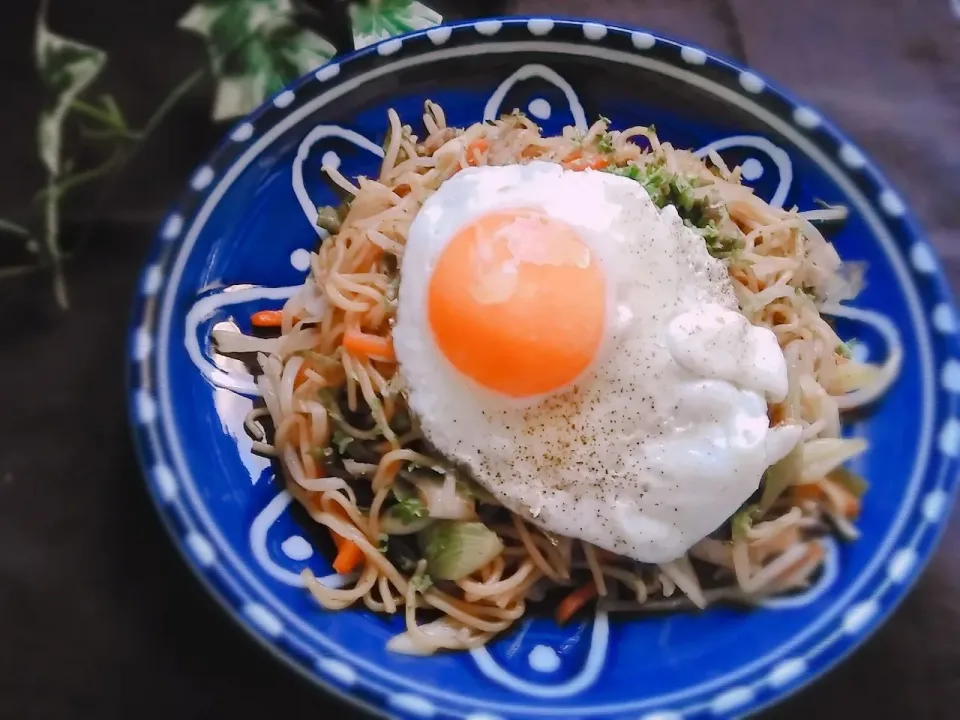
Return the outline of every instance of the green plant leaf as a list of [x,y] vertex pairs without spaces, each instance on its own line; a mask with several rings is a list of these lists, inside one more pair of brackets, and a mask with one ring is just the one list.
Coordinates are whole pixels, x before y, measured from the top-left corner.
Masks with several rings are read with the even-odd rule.
[[358,49],[395,35],[415,30],[429,28],[442,22],[442,16],[421,3],[410,0],[368,0],[364,2],[355,2],[350,5],[349,11],[353,32],[355,47]]
[[59,305],[66,308],[68,304],[66,285],[61,266],[62,255],[59,244],[59,204],[62,193],[59,184],[64,165],[62,149],[63,125],[74,101],[95,79],[105,64],[107,56],[104,51],[51,32],[46,23],[47,1],[42,1],[38,15],[35,39],[36,64],[44,86],[44,102],[38,125],[38,146],[39,156],[47,171],[46,193],[43,202],[43,244],[52,268],[55,296]]
[[106,53],[99,49],[58,35],[50,31],[45,21],[46,3],[42,3],[38,18],[35,41],[36,63],[45,88],[45,98],[38,128],[38,142],[40,158],[50,174],[54,176],[60,174],[62,147],[62,125],[72,102],[97,76],[106,62]]
[[334,46],[324,38],[295,24],[291,0],[204,0],[191,8],[178,22],[181,28],[201,35],[207,43],[212,72],[217,80],[217,90],[212,115],[215,120],[224,120],[248,113],[291,81],[322,64],[336,53]]

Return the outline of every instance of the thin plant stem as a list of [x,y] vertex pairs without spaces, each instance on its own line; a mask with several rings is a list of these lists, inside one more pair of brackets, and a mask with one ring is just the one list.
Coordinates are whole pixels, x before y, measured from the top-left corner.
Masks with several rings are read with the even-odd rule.
[[74,98],[70,104],[70,109],[113,128],[118,128],[117,118],[113,116],[106,111],[96,107],[78,98]]
[[[184,96],[208,74],[208,70],[204,68],[194,72],[172,90],[154,112],[140,132],[140,139],[141,143],[146,140],[169,113]],[[135,149],[128,160],[137,153]]]
[[[114,152],[106,161],[95,167],[85,171],[69,176],[61,182],[57,183],[57,193],[61,199],[67,192],[79,186],[96,179],[108,173],[122,161],[123,157],[123,151],[118,148]],[[49,188],[40,192],[36,197],[36,201],[45,201]]]
[[13,266],[15,267],[0,268],[0,279],[5,279],[34,273],[43,269],[43,265],[36,263],[37,264]]
[[28,229],[14,222],[0,218],[0,231],[24,237],[29,237],[30,233]]
[[50,172],[48,176],[46,194],[44,202],[44,240],[52,266],[54,294],[59,306],[64,309],[69,308],[69,303],[61,259],[61,254],[58,241],[59,229],[59,195],[58,178],[56,173]]

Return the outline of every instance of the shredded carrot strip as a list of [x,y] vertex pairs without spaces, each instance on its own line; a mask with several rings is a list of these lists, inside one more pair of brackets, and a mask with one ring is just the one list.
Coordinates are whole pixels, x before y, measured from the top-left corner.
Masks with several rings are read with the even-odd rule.
[[466,156],[469,164],[473,166],[477,165],[476,154],[484,152],[488,149],[489,145],[488,141],[484,138],[480,138],[467,145],[466,150]]
[[306,363],[302,363],[294,379],[294,387],[296,388],[301,386],[308,379],[306,374],[308,367]]
[[347,330],[344,334],[342,345],[345,351],[356,357],[364,357],[391,362],[396,361],[391,338],[373,335],[357,330]]
[[860,500],[842,485],[825,477],[821,482],[825,496],[836,505],[842,514],[848,519],[854,519],[859,516],[861,508]]
[[[835,504],[839,505],[838,509],[845,518],[854,519],[859,515],[861,507],[860,501],[843,486],[825,478],[818,482],[799,485],[792,488],[792,497],[798,501],[813,500],[818,502],[823,501],[831,501]],[[822,485],[829,483],[829,493]]]
[[806,483],[808,484],[797,485],[792,488],[791,493],[794,499],[801,501],[811,500],[818,501],[824,497],[823,492],[818,483]]
[[278,310],[262,310],[255,313],[251,316],[251,322],[253,326],[264,328],[281,328],[283,316],[282,311]]
[[591,600],[596,596],[596,587],[593,581],[591,581],[575,590],[565,597],[558,606],[555,617],[558,624],[564,624]]
[[[324,502],[323,494],[318,495],[313,495],[309,498],[312,505],[321,511],[329,513],[349,522],[349,517],[346,512],[338,503],[331,501]],[[347,545],[356,545],[351,541],[347,540],[334,531],[328,530],[337,550],[337,557],[334,562],[334,567],[336,570],[336,564]],[[349,555],[340,562],[345,565],[349,559]],[[342,571],[337,570],[338,573]]]
[[585,157],[581,149],[576,149],[571,152],[562,159],[561,163],[568,169],[576,171],[580,171],[588,169],[600,170],[606,167],[610,164],[610,160],[604,156],[596,155],[598,156]]
[[357,568],[362,562],[364,558],[364,553],[357,544],[351,541],[341,539],[341,543],[338,547],[338,553],[333,564],[333,569],[339,574],[346,574]]
[[577,171],[582,171],[588,169],[601,170],[609,165],[610,161],[604,157],[596,157],[590,159],[586,158],[582,158],[569,164],[567,167],[572,170]]

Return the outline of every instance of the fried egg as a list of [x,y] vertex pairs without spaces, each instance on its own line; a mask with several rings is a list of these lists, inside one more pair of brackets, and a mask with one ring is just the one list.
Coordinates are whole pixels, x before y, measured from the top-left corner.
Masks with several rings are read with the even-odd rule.
[[740,313],[725,266],[709,255],[702,239],[683,224],[672,206],[659,210],[639,183],[606,172],[572,172],[552,163],[534,162],[524,165],[471,168],[459,172],[426,201],[411,226],[402,260],[394,345],[408,401],[429,443],[464,468],[506,506],[546,529],[643,562],[670,562],[724,523],[757,490],[763,472],[797,444],[800,427],[768,425],[767,402],[783,400],[787,390],[786,363],[773,332],[753,326]]

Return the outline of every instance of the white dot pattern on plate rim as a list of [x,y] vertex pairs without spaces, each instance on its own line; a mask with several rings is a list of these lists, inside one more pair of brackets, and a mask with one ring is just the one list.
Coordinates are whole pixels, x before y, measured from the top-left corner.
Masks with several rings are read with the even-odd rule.
[[140,326],[134,334],[133,345],[133,356],[136,361],[141,362],[148,358],[152,350],[152,339],[148,330]]
[[912,548],[905,548],[895,552],[888,563],[887,574],[891,581],[899,583],[904,582],[916,564],[917,558],[917,552]]
[[749,687],[735,687],[722,693],[713,699],[710,706],[712,712],[716,714],[725,714],[752,702],[755,693],[753,689]]
[[157,464],[152,469],[151,474],[160,494],[161,498],[166,502],[170,502],[176,497],[178,490],[178,483],[171,469],[167,466],[163,464]]
[[146,295],[153,295],[157,293],[162,283],[162,271],[158,265],[151,265],[144,274],[143,283],[143,293]]
[[554,23],[552,20],[544,18],[536,18],[528,21],[527,26],[530,33],[537,36],[542,36],[547,34],[554,28]]
[[792,658],[780,662],[775,666],[768,676],[768,680],[769,684],[775,687],[782,687],[796,680],[807,672],[807,662],[801,658]]
[[451,28],[447,27],[437,27],[427,30],[427,36],[434,45],[441,45],[447,42],[451,36],[452,32]]
[[502,26],[502,22],[497,20],[485,20],[476,23],[474,26],[478,33],[485,36],[492,36],[498,33]]
[[273,102],[274,106],[278,108],[287,108],[295,99],[295,94],[293,91],[287,90],[280,93],[274,97]]
[[583,25],[583,34],[586,39],[593,41],[598,41],[607,35],[607,29],[604,24],[588,22]]
[[795,109],[793,115],[794,122],[801,127],[807,129],[811,129],[815,128],[821,124],[822,120],[819,114],[809,107],[801,106]]
[[854,169],[862,168],[866,163],[865,157],[858,149],[851,145],[845,144],[840,148],[839,155],[842,162],[847,166]]
[[252,622],[263,632],[267,635],[275,638],[280,636],[283,631],[283,626],[281,622],[273,612],[263,605],[258,603],[249,603],[243,607],[243,611],[247,618]]
[[705,64],[707,57],[705,52],[701,49],[689,46],[682,46],[680,53],[682,58],[686,63],[696,65],[701,65]]
[[332,677],[342,684],[349,687],[355,685],[358,679],[357,673],[355,669],[349,665],[338,660],[327,658],[319,658],[316,662],[318,669],[323,673]]
[[432,702],[426,698],[421,696],[408,693],[400,693],[389,696],[389,700],[390,704],[397,709],[415,716],[427,718],[433,717],[436,713],[436,709]]
[[232,132],[230,136],[233,141],[238,142],[246,141],[252,137],[254,130],[253,125],[249,122],[244,122],[237,126]]
[[382,42],[377,49],[378,53],[382,56],[388,56],[394,54],[402,48],[402,39],[394,38]]
[[652,34],[644,32],[633,32],[631,35],[631,40],[634,47],[641,50],[647,50],[653,48],[656,43],[656,39]]
[[942,334],[950,334],[956,331],[956,323],[953,309],[947,303],[940,303],[934,309],[932,316],[932,322],[935,329]]
[[327,81],[339,74],[340,70],[339,64],[334,63],[325,66],[316,71],[315,76],[317,80],[322,82]]
[[741,87],[748,92],[756,94],[762,92],[766,86],[764,80],[754,73],[746,71],[739,74],[739,80]]
[[136,406],[137,420],[140,424],[149,424],[155,421],[157,413],[156,403],[152,397],[144,390],[137,390],[135,406]]
[[944,425],[939,433],[938,442],[938,447],[941,452],[948,457],[955,458],[960,452],[960,422],[955,418],[950,418]]
[[910,252],[910,257],[913,267],[919,272],[926,274],[931,274],[936,271],[937,265],[935,257],[930,247],[925,242],[917,241],[912,246]]
[[934,490],[925,497],[922,504],[922,513],[925,519],[929,522],[934,523],[940,520],[944,513],[947,502],[947,496],[945,492],[941,490]]
[[183,218],[178,214],[173,214],[168,217],[163,226],[161,233],[162,238],[169,241],[177,238],[181,233],[183,226]]
[[201,191],[210,185],[214,177],[214,170],[209,166],[204,166],[197,171],[192,178],[190,184],[195,191]]
[[880,193],[879,200],[880,205],[884,212],[893,217],[899,217],[905,214],[906,209],[900,197],[890,189],[885,189]]
[[945,364],[941,372],[941,383],[944,389],[950,392],[956,393],[960,393],[960,362],[954,359],[950,359]]
[[845,634],[850,635],[857,634],[862,631],[877,613],[879,607],[876,600],[872,599],[851,606],[844,614],[842,622],[842,629]]
[[187,547],[202,567],[209,567],[213,565],[216,559],[216,553],[210,542],[204,537],[196,532],[191,532],[185,537],[184,541]]

